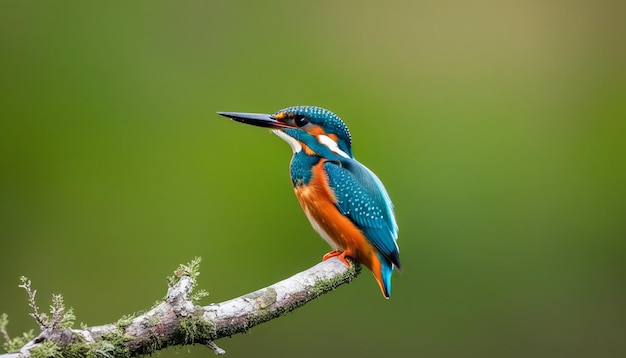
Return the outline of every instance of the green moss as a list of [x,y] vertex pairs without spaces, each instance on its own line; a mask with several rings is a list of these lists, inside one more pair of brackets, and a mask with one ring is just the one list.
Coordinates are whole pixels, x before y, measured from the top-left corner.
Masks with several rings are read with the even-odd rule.
[[9,342],[4,342],[4,347],[7,352],[16,352],[20,350],[24,345],[32,340],[35,336],[32,329],[27,332],[22,333],[22,336],[11,338]]
[[59,347],[61,351],[63,357],[70,358],[81,358],[93,356],[89,354],[91,346],[89,344],[82,342],[78,342],[80,343],[75,343],[67,345],[60,345]]
[[72,308],[66,308],[64,301],[63,296],[59,294],[52,294],[52,302],[50,313],[51,317],[46,326],[53,328],[63,328],[70,329],[73,327],[76,317],[74,313]]
[[168,281],[171,286],[177,283],[181,277],[186,276],[191,277],[194,282],[194,289],[195,287],[195,282],[200,273],[199,268],[201,260],[201,257],[196,257],[190,262],[186,264],[181,264],[174,272],[174,276],[168,277]]
[[214,331],[214,327],[200,316],[189,316],[181,319],[176,329],[176,335],[181,339],[184,344],[192,344],[198,342],[205,342],[212,339],[212,335]]
[[209,296],[209,294],[206,290],[202,289],[199,289],[192,293],[189,299],[190,299],[192,303],[196,304],[203,298]]
[[50,357],[79,358],[89,357],[90,358],[107,358],[130,357],[130,353],[127,344],[130,338],[120,334],[106,334],[102,339],[95,343],[78,342],[66,345],[59,345],[49,341],[41,343],[31,350],[32,356],[37,358]]
[[134,314],[126,315],[122,316],[116,323],[116,325],[120,330],[124,331],[127,327],[131,325],[132,321],[136,318],[137,314],[135,312]]
[[35,358],[55,358],[59,357],[59,358],[63,357],[62,351],[58,345],[50,341],[46,341],[39,344],[34,347],[30,350],[30,357]]
[[163,339],[156,336],[152,336],[149,342],[143,347],[142,346],[141,354],[151,354],[162,349],[166,346],[167,346],[167,341]]
[[159,322],[159,317],[157,314],[153,314],[149,316],[148,316],[146,321],[144,325],[147,327],[152,327],[156,326]]
[[[97,352],[109,352],[114,357],[130,357],[130,351],[127,344],[131,339],[131,337],[124,335],[123,330],[119,330],[114,333],[109,333],[102,336],[102,340],[97,344],[93,346],[93,352],[96,357],[99,357]],[[103,354],[102,357],[106,357]]]
[[353,262],[352,266],[342,275],[331,279],[318,281],[313,288],[312,291],[314,293],[318,296],[323,294],[334,289],[342,284],[351,282],[360,272],[361,268],[359,264]]
[[107,358],[130,357],[130,352],[127,345],[131,338],[119,332],[105,335],[97,343],[89,343],[81,341],[70,344],[57,344],[51,341],[46,341],[36,345],[30,350],[32,358],[55,358],[59,357],[68,358]]
[[116,352],[116,347],[112,343],[105,341],[101,341],[91,346],[87,356],[97,358],[117,358],[118,356]]

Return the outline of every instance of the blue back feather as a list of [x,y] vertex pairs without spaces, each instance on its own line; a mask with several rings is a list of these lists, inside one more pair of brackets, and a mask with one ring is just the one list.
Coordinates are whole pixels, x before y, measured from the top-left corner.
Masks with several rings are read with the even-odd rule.
[[334,162],[324,162],[324,168],[327,174],[329,185],[333,190],[337,199],[337,206],[341,213],[353,221],[388,262],[400,267],[398,247],[396,243],[397,237],[397,227],[393,213],[393,206],[384,188],[378,179],[371,171],[355,160],[353,159],[341,163],[351,162],[349,166],[339,165]]

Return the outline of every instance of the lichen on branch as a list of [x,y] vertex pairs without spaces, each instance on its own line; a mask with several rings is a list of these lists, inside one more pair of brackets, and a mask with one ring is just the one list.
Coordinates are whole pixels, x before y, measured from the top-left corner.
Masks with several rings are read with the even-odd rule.
[[4,349],[12,353],[0,355],[0,358],[17,357],[54,357],[58,356],[89,357],[128,357],[152,353],[167,347],[194,344],[202,344],[219,354],[226,353],[213,342],[221,338],[244,332],[259,324],[281,316],[354,279],[360,273],[360,266],[354,262],[350,268],[336,258],[332,258],[275,284],[227,301],[203,306],[198,305],[199,300],[209,294],[204,290],[196,288],[201,258],[196,258],[190,262],[180,266],[168,280],[168,290],[165,297],[145,313],[126,315],[114,323],[77,329],[72,328],[76,317],[71,308],[65,308],[62,295],[53,295],[49,315],[40,311],[36,303],[36,290],[32,289],[30,280],[22,276],[20,285],[28,294],[28,303],[32,310],[31,315],[39,325],[40,333],[36,336],[30,333],[12,339],[7,332],[8,317],[4,314],[0,316],[0,336],[5,340]]

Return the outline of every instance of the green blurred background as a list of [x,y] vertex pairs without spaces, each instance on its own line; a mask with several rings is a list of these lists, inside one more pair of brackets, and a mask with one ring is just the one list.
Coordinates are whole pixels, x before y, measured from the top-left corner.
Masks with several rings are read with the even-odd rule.
[[[626,49],[625,2],[480,1],[476,2],[433,1],[245,2],[219,0],[188,2],[66,2],[0,1],[0,312],[9,313],[11,334],[34,328],[24,291],[17,287],[19,275],[27,275],[38,290],[39,307],[48,307],[51,293],[62,293],[81,321],[91,326],[115,321],[122,315],[145,309],[166,293],[166,277],[180,264],[200,255],[204,259],[199,284],[211,293],[204,303],[219,302],[262,287],[316,264],[329,249],[310,227],[293,194],[288,176],[290,147],[264,130],[238,124],[216,115],[215,111],[271,112],[290,105],[311,104],[331,109],[344,119],[352,131],[355,156],[377,173],[387,187],[396,207],[404,272],[394,275],[392,299],[385,301],[370,273],[283,318],[256,327],[247,334],[217,341],[229,356],[370,357],[626,357]],[[160,356],[212,356],[205,347],[169,349]]]

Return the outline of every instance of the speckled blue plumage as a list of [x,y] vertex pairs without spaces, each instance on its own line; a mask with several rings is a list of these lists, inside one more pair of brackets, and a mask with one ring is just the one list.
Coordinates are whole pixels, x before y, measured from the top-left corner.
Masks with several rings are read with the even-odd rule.
[[337,136],[338,147],[349,156],[349,158],[336,154],[314,136],[301,129],[282,129],[286,134],[309,147],[315,154],[308,154],[304,151],[295,152],[291,162],[291,175],[294,186],[301,185],[306,185],[311,178],[311,168],[318,163],[321,158],[328,159],[324,163],[324,170],[328,178],[328,183],[337,198],[336,206],[344,216],[350,218],[353,222],[367,237],[380,253],[383,270],[383,279],[386,287],[390,292],[390,280],[394,265],[400,269],[399,253],[396,243],[398,231],[393,211],[393,205],[386,190],[376,175],[353,157],[351,149],[351,138],[349,130],[342,120],[332,112],[318,107],[306,106],[295,106],[278,111],[277,113],[306,116],[312,124],[321,126],[326,134],[333,134]]
[[392,203],[384,186],[374,173],[355,159],[352,152],[352,140],[348,128],[337,115],[323,108],[311,106],[296,106],[283,109],[272,115],[265,114],[234,112],[217,112],[222,115],[242,123],[269,128],[292,147],[293,153],[290,168],[290,174],[295,193],[313,227],[334,249],[323,258],[337,256],[348,265],[347,257],[351,257],[371,269],[386,298],[391,295],[391,278],[394,267],[400,268],[399,252],[396,242],[398,234]]
[[[359,177],[346,168],[331,162],[326,162],[323,167],[328,176],[328,181],[337,199],[337,206],[342,214],[350,218],[365,234],[372,243],[388,261],[400,267],[397,247],[395,241],[397,237],[397,229],[392,210],[391,201],[387,202],[377,189],[373,190],[367,188],[368,185],[373,185],[374,178],[366,177]],[[357,161],[354,165],[361,165]]]
[[294,187],[301,185],[307,185],[312,177],[312,167],[317,164],[320,160],[320,156],[314,156],[306,154],[303,151],[298,153],[294,153],[290,166],[290,176]]

